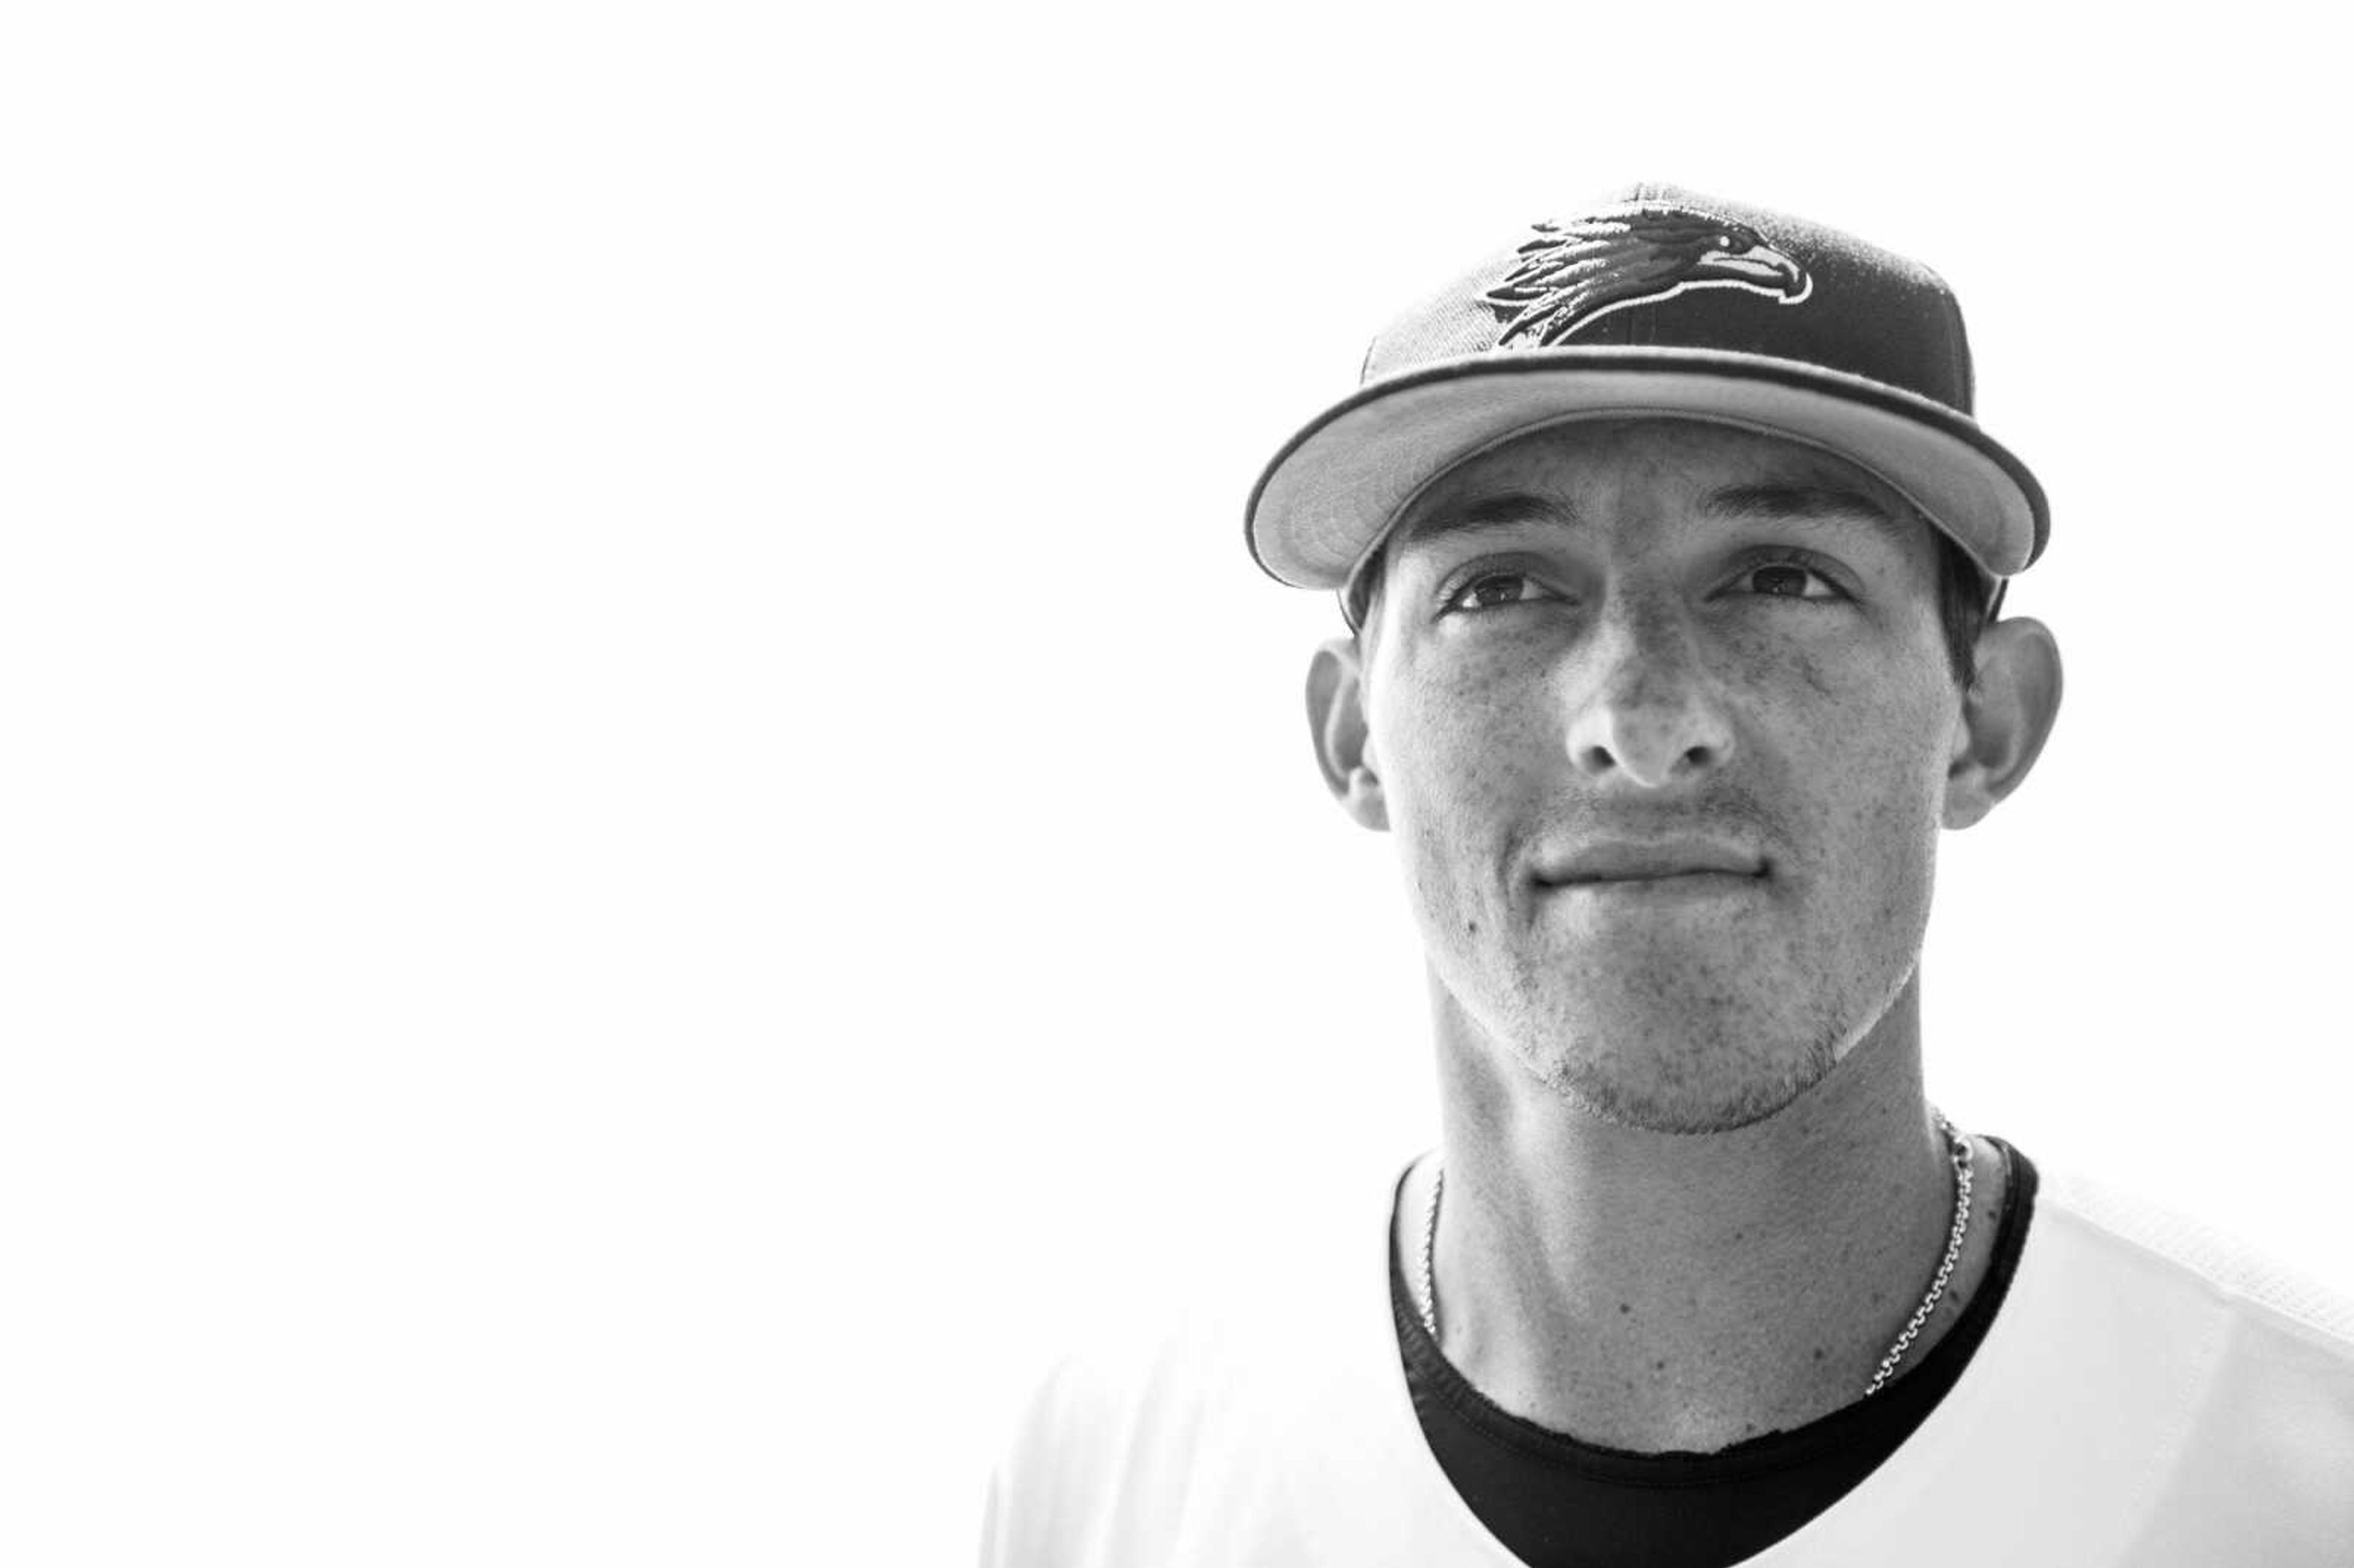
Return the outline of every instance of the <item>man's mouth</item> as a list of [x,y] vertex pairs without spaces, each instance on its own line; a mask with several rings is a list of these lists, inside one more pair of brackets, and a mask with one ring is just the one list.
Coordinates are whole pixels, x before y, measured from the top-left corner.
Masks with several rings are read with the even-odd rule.
[[1533,874],[1540,886],[1550,890],[1636,888],[1650,884],[1684,885],[1697,890],[1717,883],[1730,888],[1765,878],[1769,869],[1764,854],[1729,840],[1693,836],[1663,839],[1592,841],[1538,859]]

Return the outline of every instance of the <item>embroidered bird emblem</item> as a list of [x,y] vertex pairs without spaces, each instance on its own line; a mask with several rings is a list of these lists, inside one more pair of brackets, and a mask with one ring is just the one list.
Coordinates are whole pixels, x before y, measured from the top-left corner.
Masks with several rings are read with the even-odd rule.
[[1538,222],[1534,237],[1518,249],[1519,261],[1502,281],[1480,297],[1506,325],[1496,346],[1542,347],[1558,343],[1614,310],[1669,298],[1694,287],[1731,287],[1751,290],[1789,305],[1807,298],[1812,282],[1805,269],[1747,226],[1686,208],[1646,207],[1560,223]]

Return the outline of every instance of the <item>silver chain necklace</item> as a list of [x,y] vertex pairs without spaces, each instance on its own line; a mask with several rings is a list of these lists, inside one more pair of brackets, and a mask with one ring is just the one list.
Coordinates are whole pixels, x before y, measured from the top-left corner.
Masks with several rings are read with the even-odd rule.
[[[1919,1333],[1946,1287],[1960,1254],[1970,1216],[1973,1157],[1971,1147],[1941,1111],[1934,1111],[1935,1120],[1949,1147],[1956,1180],[1956,1204],[1946,1249],[1925,1297],[1881,1363],[1864,1396],[1880,1393]],[[1444,1180],[1443,1164],[1435,1171],[1426,1213],[1420,1266],[1421,1319],[1435,1345],[1439,1341],[1433,1267],[1436,1230]]]

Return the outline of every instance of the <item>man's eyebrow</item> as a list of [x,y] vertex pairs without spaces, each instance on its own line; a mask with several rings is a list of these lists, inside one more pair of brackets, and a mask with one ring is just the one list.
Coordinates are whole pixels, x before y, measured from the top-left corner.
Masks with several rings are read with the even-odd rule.
[[[1701,514],[1720,521],[1769,521],[1797,519],[1864,526],[1902,548],[1911,545],[1910,521],[1864,492],[1831,483],[1790,480],[1721,486],[1701,501]],[[1435,509],[1412,523],[1396,539],[1397,548],[1417,546],[1455,535],[1503,531],[1533,525],[1579,528],[1584,523],[1575,509],[1561,501],[1523,492],[1505,492],[1458,506]]]
[[1558,502],[1525,493],[1511,492],[1490,496],[1466,505],[1431,512],[1411,524],[1401,535],[1399,545],[1419,544],[1454,534],[1504,530],[1535,524],[1575,527],[1579,521],[1574,510]]
[[1712,493],[1702,501],[1702,514],[1723,520],[1798,520],[1865,523],[1900,546],[1910,539],[1908,522],[1866,493],[1835,485],[1797,482],[1778,482],[1725,486]]

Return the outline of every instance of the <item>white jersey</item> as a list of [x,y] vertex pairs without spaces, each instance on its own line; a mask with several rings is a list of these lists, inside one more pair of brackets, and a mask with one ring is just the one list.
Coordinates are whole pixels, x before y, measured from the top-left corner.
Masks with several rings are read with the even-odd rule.
[[[1909,1568],[2204,1568],[2354,1566],[2354,1305],[2281,1277],[2241,1248],[2084,1181],[2045,1176],[2008,1295],[1957,1383],[1891,1457],[1823,1513],[1745,1563],[1763,1568],[1844,1568],[1900,1562]],[[1360,1245],[1310,1292],[1257,1298],[1248,1325],[1199,1323],[1126,1354],[1072,1357],[1040,1389],[991,1487],[982,1560],[993,1568],[1299,1565],[1511,1568],[1518,1563],[1462,1501],[1426,1446],[1407,1391],[1391,1308],[1387,1205],[1367,1215]]]

